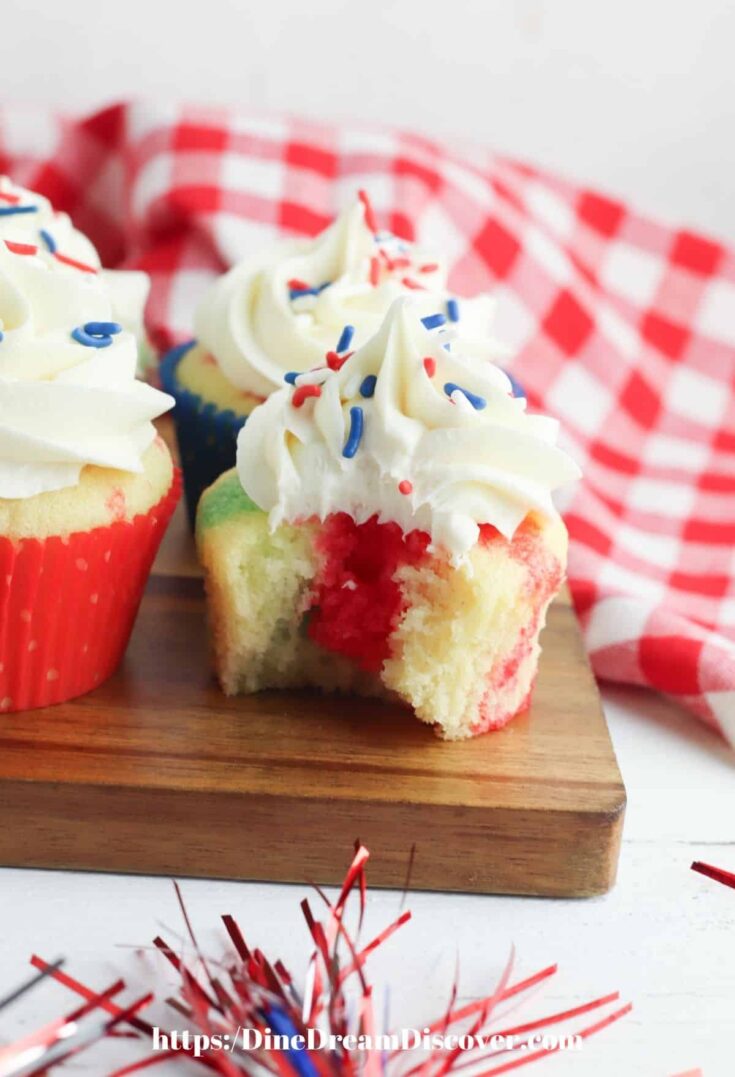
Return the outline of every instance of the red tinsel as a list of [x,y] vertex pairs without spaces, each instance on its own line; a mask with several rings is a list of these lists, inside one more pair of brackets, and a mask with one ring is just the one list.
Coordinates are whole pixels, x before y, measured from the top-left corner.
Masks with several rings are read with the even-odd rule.
[[735,874],[702,862],[693,862],[691,866],[692,870],[710,878],[726,886],[735,889]]
[[[512,951],[495,990],[486,998],[458,1007],[456,977],[446,1013],[420,1031],[428,1036],[453,1032],[478,1038],[503,1037],[492,1045],[427,1046],[414,1050],[406,1046],[357,1049],[346,1037],[376,1037],[378,1030],[366,967],[368,957],[411,918],[405,911],[365,945],[359,941],[367,894],[365,868],[369,853],[359,844],[337,899],[333,903],[319,886],[314,888],[324,915],[318,916],[307,899],[300,903],[313,948],[301,991],[281,961],[271,962],[260,949],[250,947],[232,916],[222,918],[232,949],[223,962],[208,958],[199,947],[178,886],[176,892],[197,962],[192,969],[160,936],[153,943],[181,977],[177,995],[167,1001],[184,1021],[187,1032],[158,1030],[166,1046],[152,1055],[154,1028],[138,1014],[153,999],[150,994],[125,1007],[114,1000],[123,987],[122,980],[97,993],[58,967],[33,956],[32,965],[78,995],[84,1002],[73,1014],[44,1028],[22,1042],[0,1051],[0,1076],[41,1074],[51,1065],[123,1025],[146,1044],[146,1055],[109,1076],[124,1077],[172,1059],[190,1060],[226,1077],[265,1073],[283,1077],[376,1077],[388,1073],[399,1077],[439,1077],[469,1067],[481,1077],[496,1077],[560,1051],[573,1035],[584,1041],[630,1012],[631,1004],[619,1005],[619,993],[608,994],[572,1008],[503,1027],[497,1010],[503,1003],[522,1001],[532,989],[557,974],[556,964],[518,981],[513,979],[514,955]],[[241,1037],[244,1029],[286,1037],[307,1036],[310,1030],[333,1038],[328,1046],[276,1049],[270,1043],[246,1048]],[[580,1022],[572,1032],[539,1046],[539,1032],[595,1013],[601,1014],[590,1023]],[[354,934],[345,923],[347,904],[353,893],[359,905],[358,927]],[[38,1055],[36,1069],[17,1065],[31,1047]],[[44,1052],[58,1050],[60,1030],[66,1030],[67,1049],[57,1057]],[[91,1029],[81,1020],[93,1013],[103,1015]]]

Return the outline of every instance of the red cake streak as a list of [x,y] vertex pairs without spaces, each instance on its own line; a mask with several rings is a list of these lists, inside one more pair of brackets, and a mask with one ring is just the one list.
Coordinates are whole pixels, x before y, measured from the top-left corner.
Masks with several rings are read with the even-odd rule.
[[360,526],[347,514],[341,513],[328,517],[316,546],[323,560],[315,585],[308,623],[308,634],[313,641],[325,649],[348,656],[366,671],[377,672],[390,654],[389,638],[398,623],[405,606],[400,587],[394,578],[398,568],[404,565],[417,565],[425,557],[430,538],[427,533],[417,530],[404,534],[397,523],[379,523],[376,515]]
[[[521,666],[531,651],[541,613],[546,603],[560,588],[563,578],[562,566],[540,537],[540,529],[535,520],[529,515],[516,532],[509,550],[514,559],[522,563],[527,570],[526,587],[528,599],[535,608],[535,615],[523,628],[513,650],[489,672],[487,679],[488,689],[478,708],[478,720],[473,726],[473,734],[502,728],[514,717],[529,707],[535,681],[530,687],[524,698],[517,707],[501,713],[492,710],[491,705],[494,694],[498,691],[511,691],[518,677]],[[506,541],[492,525],[482,525],[480,540],[484,545]]]

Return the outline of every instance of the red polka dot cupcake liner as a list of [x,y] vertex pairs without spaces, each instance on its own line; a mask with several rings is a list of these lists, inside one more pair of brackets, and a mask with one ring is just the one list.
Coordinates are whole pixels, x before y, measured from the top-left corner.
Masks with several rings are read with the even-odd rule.
[[180,495],[181,481],[178,471],[168,491],[146,514],[68,536],[15,540],[0,536],[0,712],[27,710],[56,704],[86,693],[103,683],[117,668],[125,652],[154,557]]

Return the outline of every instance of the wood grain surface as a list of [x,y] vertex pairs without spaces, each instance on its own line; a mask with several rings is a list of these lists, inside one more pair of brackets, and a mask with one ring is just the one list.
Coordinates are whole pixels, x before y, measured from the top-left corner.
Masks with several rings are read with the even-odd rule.
[[569,597],[555,601],[543,639],[544,651],[532,708],[502,731],[468,742],[446,744],[399,706],[308,692],[275,692],[230,699],[221,694],[209,671],[202,585],[179,512],[151,578],[124,666],[110,681],[85,698],[44,710],[3,716],[0,725],[0,864],[287,881],[340,882],[351,845],[359,836],[373,851],[371,882],[402,887],[413,846],[412,886],[427,889],[579,896],[604,892],[614,881],[626,797]]

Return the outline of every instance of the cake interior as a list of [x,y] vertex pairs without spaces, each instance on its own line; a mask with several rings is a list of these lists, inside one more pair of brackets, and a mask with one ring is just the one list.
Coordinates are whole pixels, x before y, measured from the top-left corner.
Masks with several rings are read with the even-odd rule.
[[446,739],[458,739],[501,727],[528,704],[537,668],[540,635],[548,605],[562,583],[566,551],[566,532],[560,520],[543,520],[530,513],[510,543],[492,527],[485,526],[465,565],[455,569],[444,554],[431,550],[429,535],[417,530],[404,535],[396,523],[379,523],[375,516],[360,526],[343,513],[270,529],[267,518],[245,495],[234,470],[223,475],[201,498],[196,537],[206,577],[216,669],[226,693],[252,692],[267,688],[310,686],[325,690],[392,696],[402,701]]
[[230,410],[237,416],[248,416],[256,406],[262,402],[262,397],[236,387],[225,376],[215,358],[201,344],[196,344],[183,355],[176,368],[176,380],[181,387],[198,396],[208,403],[215,404],[219,410]]

